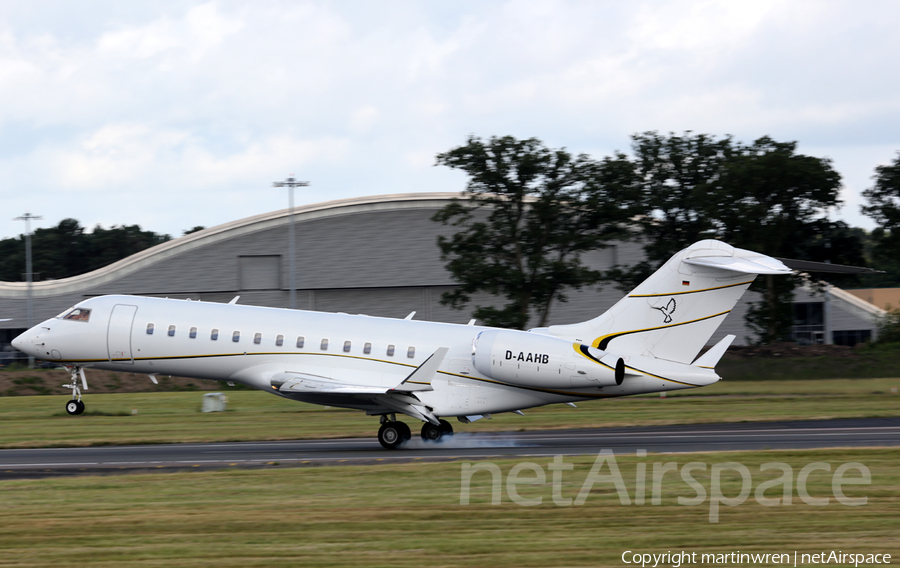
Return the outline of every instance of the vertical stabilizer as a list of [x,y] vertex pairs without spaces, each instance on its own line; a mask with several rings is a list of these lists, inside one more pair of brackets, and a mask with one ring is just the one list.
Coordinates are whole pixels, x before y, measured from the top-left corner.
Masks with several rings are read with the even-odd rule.
[[580,324],[549,327],[550,335],[587,343],[602,350],[622,354],[643,355],[687,364],[691,363],[758,274],[790,274],[791,270],[771,257],[733,247],[720,241],[706,240],[694,244],[676,254],[645,281],[601,316]]

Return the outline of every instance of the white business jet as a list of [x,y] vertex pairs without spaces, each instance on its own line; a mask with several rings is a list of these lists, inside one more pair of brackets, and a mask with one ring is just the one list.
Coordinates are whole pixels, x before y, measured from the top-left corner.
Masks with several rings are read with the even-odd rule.
[[699,387],[721,379],[713,369],[735,337],[730,334],[698,358],[698,354],[758,274],[789,274],[792,270],[776,259],[707,239],[682,250],[603,315],[582,323],[521,331],[463,325],[239,305],[119,295],[91,298],[23,333],[12,344],[32,356],[67,366],[71,373],[72,399],[65,404],[69,414],[83,413],[82,389],[87,390],[85,368],[156,374],[165,374],[240,383],[294,400],[364,411],[381,419],[378,440],[386,448],[394,448],[411,438],[410,427],[395,418],[399,414],[422,421],[421,438],[432,441],[453,433],[447,417],[457,417],[463,424],[495,414],[544,405]]

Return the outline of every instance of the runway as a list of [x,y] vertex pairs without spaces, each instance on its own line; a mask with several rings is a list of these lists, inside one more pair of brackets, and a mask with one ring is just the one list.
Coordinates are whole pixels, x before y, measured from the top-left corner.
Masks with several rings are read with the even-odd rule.
[[441,443],[425,443],[416,436],[403,447],[392,451],[382,449],[374,435],[370,438],[258,442],[184,444],[0,450],[0,479],[96,474],[112,474],[139,471],[178,471],[182,470],[287,466],[299,467],[415,461],[483,460],[492,458],[595,454],[602,449],[611,449],[617,454],[632,454],[638,450],[660,453],[847,447],[900,447],[900,418],[865,419],[715,424],[483,433],[459,433]]

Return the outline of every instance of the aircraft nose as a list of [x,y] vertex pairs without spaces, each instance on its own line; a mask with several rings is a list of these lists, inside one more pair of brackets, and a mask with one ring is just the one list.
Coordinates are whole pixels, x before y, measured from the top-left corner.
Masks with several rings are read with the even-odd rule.
[[27,354],[33,355],[34,347],[34,334],[32,330],[24,332],[13,339],[11,343],[14,348]]

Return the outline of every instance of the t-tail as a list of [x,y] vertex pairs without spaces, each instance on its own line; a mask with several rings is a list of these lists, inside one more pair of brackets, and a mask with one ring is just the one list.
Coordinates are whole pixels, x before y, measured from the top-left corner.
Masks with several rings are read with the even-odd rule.
[[601,316],[580,324],[552,326],[544,332],[557,337],[582,343],[607,352],[636,355],[712,368],[734,338],[730,335],[695,362],[698,354],[758,274],[790,274],[792,270],[776,259],[757,253],[737,248],[716,240],[705,240],[696,243],[677,253],[645,281]]

